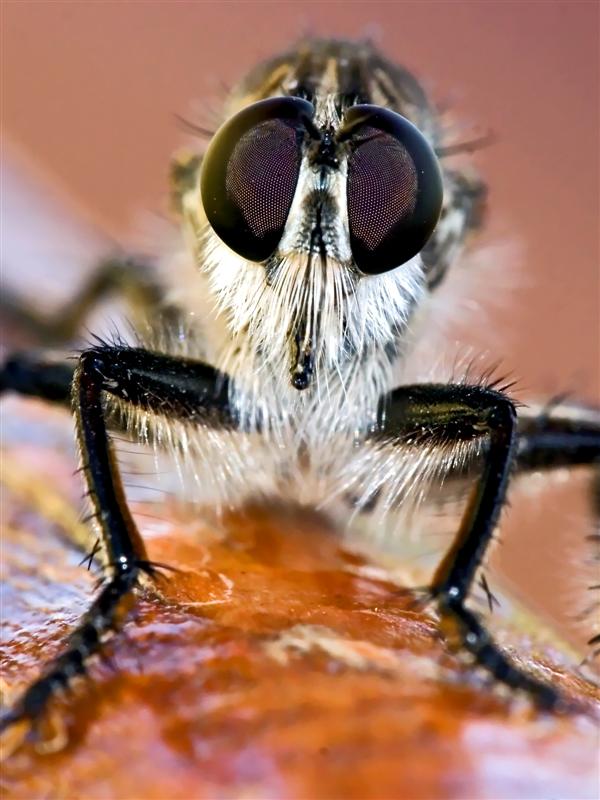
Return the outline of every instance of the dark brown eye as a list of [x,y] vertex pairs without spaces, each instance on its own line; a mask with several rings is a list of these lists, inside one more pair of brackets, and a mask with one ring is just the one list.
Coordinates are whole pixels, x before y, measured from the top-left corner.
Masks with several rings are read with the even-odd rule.
[[357,268],[365,274],[378,274],[394,269],[409,260],[420,251],[431,235],[437,223],[442,205],[442,178],[435,153],[419,130],[405,118],[387,109],[370,105],[353,106],[346,114],[344,126],[351,150],[348,162],[347,201],[351,248]]
[[203,160],[201,179],[201,198],[208,220],[217,235],[234,251],[245,258],[256,262],[266,260],[276,249],[284,229],[297,184],[301,161],[301,146],[305,133],[305,121],[314,115],[314,107],[308,102],[298,98],[282,97],[261,101],[246,108],[224,124],[215,135]]

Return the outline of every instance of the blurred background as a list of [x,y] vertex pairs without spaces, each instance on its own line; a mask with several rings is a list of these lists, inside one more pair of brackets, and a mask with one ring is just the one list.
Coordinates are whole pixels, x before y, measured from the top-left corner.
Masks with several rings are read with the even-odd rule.
[[[598,5],[590,2],[290,2],[9,2],[2,2],[3,282],[39,299],[67,297],[105,243],[105,236],[125,242],[133,222],[142,210],[164,213],[168,158],[183,139],[174,114],[208,122],[225,90],[258,61],[291,44],[302,34],[371,37],[391,57],[415,72],[438,101],[452,109],[467,135],[493,131],[496,142],[472,156],[472,162],[490,186],[490,219],[481,242],[512,241],[520,252],[518,287],[504,305],[492,302],[487,324],[472,331],[472,344],[483,351],[492,346],[504,369],[519,378],[519,397],[552,396],[567,390],[590,403],[600,401],[599,170]],[[563,481],[514,503],[504,523],[504,545],[497,556],[502,569],[528,601],[580,642],[570,619],[577,604],[584,605],[584,579],[577,567],[584,557],[583,539],[589,528],[584,493]],[[499,259],[496,269],[500,285],[507,271],[513,284],[514,265]],[[32,223],[41,214],[49,224]]]

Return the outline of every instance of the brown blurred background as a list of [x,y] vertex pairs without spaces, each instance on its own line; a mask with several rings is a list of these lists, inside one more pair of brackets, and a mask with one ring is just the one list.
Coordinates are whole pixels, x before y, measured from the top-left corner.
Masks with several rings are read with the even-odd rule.
[[[61,188],[81,214],[115,237],[123,237],[140,209],[162,210],[165,206],[166,168],[169,155],[183,139],[173,114],[197,117],[197,108],[218,107],[218,96],[255,62],[288,45],[302,33],[374,38],[389,56],[414,70],[442,103],[449,101],[470,132],[494,131],[497,143],[473,156],[473,162],[490,185],[491,215],[485,241],[510,236],[523,248],[524,275],[510,305],[492,309],[487,329],[472,331],[475,346],[488,348],[492,330],[494,347],[505,368],[518,376],[525,395],[551,395],[568,390],[589,401],[598,402],[600,378],[598,231],[599,208],[598,5],[592,2],[321,2],[317,3],[201,2],[12,2],[2,1],[2,121],[9,155]],[[517,503],[508,516],[500,560],[521,591],[553,618],[568,626],[576,558],[586,530],[583,496],[559,487]],[[23,283],[23,266],[4,262],[4,281]],[[27,227],[27,205],[19,224]]]

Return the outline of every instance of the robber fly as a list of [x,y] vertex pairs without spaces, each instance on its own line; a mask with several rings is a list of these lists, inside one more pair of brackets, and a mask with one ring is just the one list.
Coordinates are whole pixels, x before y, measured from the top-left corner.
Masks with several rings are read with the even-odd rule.
[[68,338],[93,302],[109,288],[119,287],[145,305],[149,322],[138,327],[136,343],[100,342],[84,350],[75,363],[58,363],[22,353],[7,359],[2,372],[2,389],[73,406],[83,472],[107,566],[104,583],[58,655],[2,718],[3,729],[20,720],[37,721],[56,691],[68,686],[123,623],[124,611],[144,580],[156,574],[126,502],[109,431],[123,428],[144,441],[176,451],[183,469],[198,475],[199,488],[232,503],[249,496],[277,496],[319,504],[327,492],[359,513],[401,505],[424,479],[471,472],[473,484],[451,544],[433,574],[427,597],[437,606],[440,632],[498,681],[527,694],[539,706],[556,711],[564,702],[557,689],[516,666],[495,643],[479,615],[466,607],[505,501],[510,474],[570,465],[593,465],[600,457],[600,413],[556,405],[538,416],[521,414],[502,386],[489,380],[397,385],[395,376],[429,321],[426,313],[471,234],[481,225],[485,185],[471,174],[447,166],[453,147],[444,143],[439,115],[413,75],[385,59],[371,44],[316,39],[258,66],[227,98],[222,124],[203,153],[177,158],[172,165],[172,197],[183,235],[179,249],[159,259],[162,288],[135,262],[110,260],[47,336]]

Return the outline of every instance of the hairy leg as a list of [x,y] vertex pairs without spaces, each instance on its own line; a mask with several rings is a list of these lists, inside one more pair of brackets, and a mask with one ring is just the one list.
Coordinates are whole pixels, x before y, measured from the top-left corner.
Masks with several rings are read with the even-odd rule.
[[[479,617],[465,606],[477,574],[493,535],[498,518],[506,499],[507,486],[512,469],[533,469],[541,462],[554,465],[592,462],[600,457],[600,441],[597,424],[576,425],[569,434],[568,426],[555,423],[518,432],[516,410],[509,398],[500,392],[480,386],[431,384],[399,387],[386,402],[379,436],[386,438],[398,437],[447,446],[454,442],[484,439],[486,443],[483,467],[470,496],[454,541],[435,572],[431,590],[439,609],[441,630],[450,643],[471,653],[476,662],[487,670],[499,681],[513,688],[526,691],[542,707],[553,709],[561,707],[562,699],[555,689],[520,670],[498,648]],[[558,438],[552,426],[559,427]]]
[[[56,691],[65,687],[78,675],[83,673],[90,658],[99,652],[107,636],[121,627],[128,611],[135,600],[135,592],[144,574],[152,576],[156,568],[148,561],[144,545],[128,508],[106,424],[106,394],[110,395],[137,408],[191,422],[227,425],[234,424],[228,409],[227,377],[201,363],[154,354],[140,349],[115,347],[99,347],[83,352],[75,370],[72,383],[72,397],[83,469],[101,542],[106,552],[108,564],[107,577],[98,595],[67,640],[63,650],[43,671],[41,676],[29,687],[0,721],[0,731],[19,720],[34,720],[39,717]],[[44,392],[51,381],[41,378],[37,383]],[[53,383],[52,395],[60,394]]]

